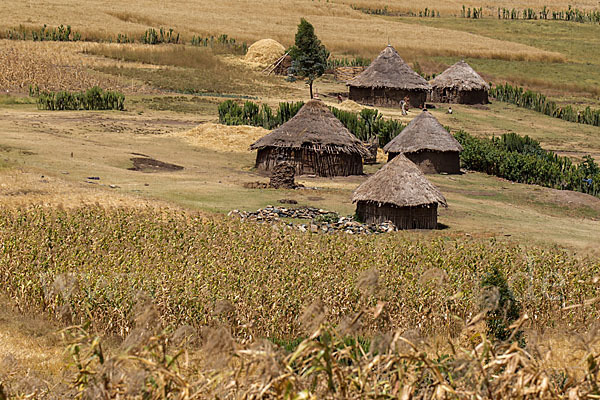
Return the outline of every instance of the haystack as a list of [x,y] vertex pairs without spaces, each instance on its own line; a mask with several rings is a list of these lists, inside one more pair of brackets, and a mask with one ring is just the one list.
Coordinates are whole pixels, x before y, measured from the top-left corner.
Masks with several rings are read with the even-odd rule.
[[349,99],[360,103],[387,106],[397,106],[407,96],[411,106],[421,108],[424,104],[431,87],[428,82],[409,67],[392,46],[388,45],[370,65],[365,71],[348,82],[349,90]]
[[356,213],[364,223],[375,224],[392,221],[398,229],[435,229],[437,225],[437,211],[438,205],[447,206],[446,200],[439,190],[429,182],[423,174],[409,159],[402,155],[398,155],[358,187],[353,194],[352,201],[357,203]]
[[309,100],[294,117],[250,146],[250,150],[258,150],[256,162],[256,168],[269,171],[280,162],[289,162],[295,166],[297,175],[308,174],[314,174],[320,176],[337,176],[358,175],[363,173],[362,157],[368,155],[368,151],[358,139],[348,131],[321,100]]
[[423,173],[460,173],[460,161],[459,154],[463,149],[459,142],[438,122],[436,118],[425,110],[416,117],[391,141],[384,147],[384,151],[388,153],[388,161],[392,160],[399,154],[403,154],[420,168]]
[[468,104],[485,104],[489,103],[488,96],[489,86],[485,80],[463,60],[450,67],[432,81],[432,86],[431,101],[436,102]]
[[272,39],[263,39],[256,42],[249,47],[244,59],[249,62],[266,66],[274,63],[284,55],[285,51],[285,47],[278,42]]

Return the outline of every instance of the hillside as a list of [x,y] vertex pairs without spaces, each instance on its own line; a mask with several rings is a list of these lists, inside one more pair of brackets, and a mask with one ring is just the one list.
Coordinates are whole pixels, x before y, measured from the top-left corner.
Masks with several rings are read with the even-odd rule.
[[[309,219],[284,217],[270,224],[237,218],[231,210],[256,211],[270,205],[281,208],[311,207],[322,211],[322,223],[335,224],[339,216],[355,216],[352,191],[386,164],[387,155],[379,150],[376,164],[364,166],[365,175],[329,178],[307,175],[296,177],[297,189],[268,189],[269,175],[255,168],[256,153],[249,146],[269,131],[261,126],[221,125],[218,106],[226,100],[276,108],[283,102],[308,101],[307,83],[263,72],[265,66],[245,60],[247,46],[266,37],[291,46],[301,17],[306,18],[336,61],[344,65],[373,59],[389,42],[411,67],[429,79],[462,58],[492,84],[507,83],[544,94],[563,108],[600,110],[600,23],[534,19],[498,19],[498,8],[564,11],[569,6],[560,1],[440,2],[278,0],[270,1],[228,0],[210,3],[186,0],[168,6],[147,0],[127,3],[83,0],[76,6],[60,0],[33,2],[6,0],[0,4],[0,252],[0,349],[0,398],[12,398],[342,398],[595,398],[600,381],[598,337],[595,329],[600,269],[600,197],[512,181],[467,169],[456,175],[426,175],[445,197],[449,207],[439,209],[438,229],[368,234],[339,231],[323,233]],[[429,112],[453,133],[464,131],[483,140],[513,132],[534,139],[544,149],[577,165],[590,156],[600,162],[600,127],[561,119],[492,98],[490,104],[479,105],[437,104]],[[412,108],[404,116],[399,107],[338,103],[338,95],[346,96],[349,88],[329,71],[314,82],[317,94],[327,105],[357,113],[365,107],[405,126],[422,111]],[[86,95],[45,91],[83,92],[95,86],[125,95],[125,109],[52,111],[40,108],[41,98],[83,104]],[[33,40],[34,36],[70,25],[69,40]],[[580,0],[570,6],[583,12],[598,12],[597,1]],[[162,28],[172,43],[141,43]],[[462,6],[484,10],[481,19],[461,17]],[[441,15],[418,17],[427,8]]]

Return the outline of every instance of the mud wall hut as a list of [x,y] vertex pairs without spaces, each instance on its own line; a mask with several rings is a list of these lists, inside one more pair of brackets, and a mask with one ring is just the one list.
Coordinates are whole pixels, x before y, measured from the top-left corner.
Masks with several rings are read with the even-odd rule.
[[364,104],[384,106],[399,106],[401,101],[408,97],[410,106],[422,108],[429,94],[431,87],[427,81],[408,66],[392,46],[388,45],[370,65],[360,74],[347,82],[349,89],[349,99]]
[[363,173],[362,157],[367,157],[369,153],[360,140],[350,133],[340,121],[334,116],[326,105],[321,100],[311,100],[305,104],[295,116],[285,123],[251,145],[251,150],[257,150],[256,168],[265,171],[272,171],[275,165],[281,162],[288,162],[295,167],[296,175],[311,174],[328,177],[338,176],[359,175]]
[[473,104],[485,104],[489,103],[488,94],[489,90],[489,86],[483,78],[464,61],[460,61],[450,67],[441,74],[436,77],[431,83],[432,88],[431,97],[431,101],[443,103]]
[[463,149],[460,144],[428,111],[424,111],[416,117],[392,140],[382,149],[388,153],[388,162],[400,154],[404,154],[409,159],[418,166],[421,171],[428,174],[443,173],[455,174],[460,173],[460,153]]
[[437,229],[437,217],[438,205],[447,206],[445,198],[438,189],[429,182],[421,171],[407,158],[400,154],[373,175],[357,188],[353,194],[352,201],[357,204],[356,209],[357,216],[365,223],[374,224],[390,221],[399,229]]

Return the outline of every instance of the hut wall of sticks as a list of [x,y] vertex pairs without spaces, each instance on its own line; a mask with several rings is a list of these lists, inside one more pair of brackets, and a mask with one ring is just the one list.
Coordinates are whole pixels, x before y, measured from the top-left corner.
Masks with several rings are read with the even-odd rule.
[[357,202],[356,213],[360,220],[368,224],[379,224],[390,220],[398,229],[437,229],[437,204],[413,207],[398,207],[388,204],[379,205],[375,203],[363,201]]
[[382,149],[388,153],[388,162],[403,153],[409,159],[424,173],[444,173],[455,174],[460,173],[460,160],[459,153],[463,150],[460,144],[437,120],[429,111],[424,111],[416,117],[393,139]]
[[256,169],[270,171],[280,162],[288,162],[295,167],[296,175],[311,174],[328,177],[337,176],[359,175],[363,173],[363,166],[362,159],[369,156],[369,152],[362,142],[349,132],[345,126],[339,121],[321,100],[309,100],[295,116],[285,123],[251,145],[251,150],[257,150]]
[[276,166],[283,161],[294,166],[296,175],[314,175],[326,177],[340,176],[359,175],[363,174],[363,169],[362,158],[359,154],[345,153],[330,153],[317,148],[311,148],[307,147],[298,149],[291,149],[276,147],[266,147],[258,151],[255,168],[266,171],[273,171]]
[[408,66],[392,46],[388,45],[370,65],[359,75],[348,81],[349,93],[349,99],[364,104],[383,106],[398,106],[406,97],[410,106],[422,108],[429,94],[431,87],[427,81]]
[[[441,173],[456,174],[460,174],[460,157],[458,152],[450,152],[422,151],[421,152],[407,153],[403,154],[410,160],[425,174],[437,174]],[[399,153],[390,152],[388,155],[388,162],[398,155]]]
[[447,206],[445,198],[438,189],[429,182],[421,171],[404,154],[399,154],[357,188],[353,194],[352,201],[357,204],[356,213],[363,222],[370,223],[379,223],[392,220],[397,229],[435,229],[437,225],[437,215],[438,205]]
[[489,86],[485,80],[464,61],[460,61],[447,69],[432,81],[432,90],[430,100],[433,102],[466,104],[489,104],[488,96]]
[[349,87],[349,99],[362,104],[387,107],[395,107],[400,106],[402,100],[408,98],[408,104],[414,108],[422,108],[427,99],[429,91],[425,91],[404,89],[382,88],[376,88],[354,87]]

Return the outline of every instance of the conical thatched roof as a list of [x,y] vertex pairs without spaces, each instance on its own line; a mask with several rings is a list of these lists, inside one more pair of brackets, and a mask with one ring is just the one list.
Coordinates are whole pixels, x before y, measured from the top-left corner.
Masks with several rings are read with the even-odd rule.
[[463,149],[459,142],[427,111],[424,111],[416,117],[392,140],[382,149],[386,152],[397,153],[410,153],[429,150],[430,151],[444,152],[453,151],[462,151]]
[[443,206],[447,205],[445,198],[437,188],[430,183],[416,165],[403,155],[400,154],[369,178],[354,191],[352,199],[353,202],[363,201],[380,204],[390,204],[399,207],[410,207],[430,205],[437,203]]
[[460,61],[448,68],[441,74],[436,77],[431,83],[433,88],[454,88],[465,91],[476,90],[489,90],[489,85],[473,68],[464,61]]
[[354,78],[348,81],[347,85],[355,87],[386,88],[394,88],[399,89],[429,91],[431,87],[428,82],[409,67],[391,45],[388,45],[370,65],[367,69]]
[[303,148],[308,148],[329,153],[356,153],[366,157],[369,153],[365,146],[339,121],[321,100],[309,100],[298,112],[294,117],[254,143],[250,146],[250,150],[261,149],[266,147]]

